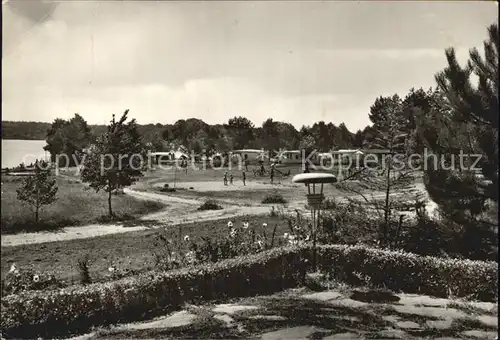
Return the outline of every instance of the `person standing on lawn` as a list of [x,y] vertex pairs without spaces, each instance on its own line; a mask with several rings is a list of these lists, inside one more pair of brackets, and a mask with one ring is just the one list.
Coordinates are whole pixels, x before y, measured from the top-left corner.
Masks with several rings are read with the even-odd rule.
[[272,163],[270,169],[270,177],[271,183],[272,185],[274,180],[275,170],[274,163]]
[[244,168],[242,172],[242,177],[243,185],[246,186],[246,173]]
[[228,173],[229,172],[225,171],[223,178],[224,185],[227,186],[228,184],[227,185],[228,179]]
[[233,180],[234,176],[233,176],[232,172],[231,172],[229,177],[231,186],[233,184]]

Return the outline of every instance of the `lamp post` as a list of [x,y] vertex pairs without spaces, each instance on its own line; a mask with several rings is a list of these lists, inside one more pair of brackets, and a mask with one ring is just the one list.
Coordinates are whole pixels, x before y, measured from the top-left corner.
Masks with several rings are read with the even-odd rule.
[[[295,183],[305,183],[308,189],[308,194],[306,195],[308,204],[311,210],[312,222],[313,257],[312,262],[313,270],[316,271],[316,255],[317,229],[319,226],[319,220],[321,208],[321,204],[324,200],[323,189],[325,183],[333,183],[337,182],[337,178],[333,175],[328,173],[305,173],[303,174],[299,174],[293,177],[292,182]],[[318,191],[316,185],[319,185]]]

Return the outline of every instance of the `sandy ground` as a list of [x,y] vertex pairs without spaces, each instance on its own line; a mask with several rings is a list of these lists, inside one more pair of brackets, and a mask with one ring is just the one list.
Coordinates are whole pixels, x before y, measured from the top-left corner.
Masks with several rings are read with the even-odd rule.
[[[225,186],[222,181],[206,181],[202,182],[188,182],[176,183],[175,187],[177,188],[188,189],[192,187],[196,191],[200,192],[221,191],[236,191],[247,190],[251,191],[260,190],[283,189],[287,189],[300,188],[304,185],[295,184],[290,181],[284,181],[280,184],[270,184],[269,182],[259,181],[248,181],[245,186],[241,181],[234,181],[233,184],[229,184]],[[172,187],[174,187],[171,182],[159,182],[154,184],[154,187],[158,188],[162,188],[165,184],[169,184]]]
[[[270,213],[271,207],[256,203],[243,205],[227,200],[222,201],[224,210],[200,211],[196,210],[204,199],[188,198],[142,191],[132,188],[124,190],[125,194],[142,199],[160,201],[167,205],[164,210],[143,216],[139,220],[151,222],[144,225],[126,226],[120,223],[114,224],[98,224],[70,227],[54,232],[47,232],[25,233],[1,236],[1,247],[13,246],[27,244],[34,244],[96,237],[112,234],[129,232],[153,228],[157,228],[199,221],[217,220],[245,215],[258,215]],[[249,181],[245,187],[240,181],[225,187],[221,181],[200,181],[198,182],[183,182],[177,183],[176,187],[188,189],[192,187],[195,192],[231,191],[249,190],[253,192],[261,190],[269,190],[275,188],[292,190],[303,187],[302,185],[294,184],[289,181],[279,184],[272,185],[268,183],[256,181]],[[297,209],[304,212],[305,198],[298,194],[296,198],[284,207],[285,212],[292,212]],[[431,213],[435,208],[435,204],[429,204],[428,208]],[[159,182],[154,184],[155,187],[162,187],[166,183]],[[417,190],[424,190],[422,183],[417,185]],[[383,197],[383,193],[376,193],[373,197]],[[138,186],[144,186],[147,182]],[[325,188],[325,192],[329,189]]]

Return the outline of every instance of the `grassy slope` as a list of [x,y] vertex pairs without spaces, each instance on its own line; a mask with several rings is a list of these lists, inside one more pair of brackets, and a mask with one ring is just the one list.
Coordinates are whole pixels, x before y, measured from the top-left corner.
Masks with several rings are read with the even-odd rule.
[[[84,190],[85,186],[75,181],[59,178],[57,179],[58,191],[58,200],[52,205],[43,207],[40,216],[41,222],[38,226],[33,223],[34,216],[32,208],[18,201],[16,191],[22,178],[11,176],[2,176],[1,217],[1,228],[2,234],[22,231],[49,230],[71,225],[86,224],[95,222],[107,214],[107,197],[105,193],[96,193],[91,190]],[[140,200],[126,195],[114,196],[112,202],[114,211],[118,216],[131,218],[143,214],[161,209],[164,205],[155,202]]]

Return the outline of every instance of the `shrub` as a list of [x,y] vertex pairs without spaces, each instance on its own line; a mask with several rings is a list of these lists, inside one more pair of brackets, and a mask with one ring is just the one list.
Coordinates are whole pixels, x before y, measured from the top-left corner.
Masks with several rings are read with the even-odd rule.
[[338,280],[355,285],[367,285],[375,287],[384,287],[394,291],[403,291],[409,293],[426,294],[441,297],[457,297],[472,298],[481,300],[498,301],[498,264],[492,261],[490,262],[440,258],[413,254],[400,251],[393,251],[371,248],[365,246],[329,245],[323,245],[318,248],[318,261],[320,268]]
[[164,192],[176,192],[176,188],[164,187],[165,188],[160,188],[159,191]]
[[209,199],[205,201],[197,210],[201,211],[210,210],[219,210],[223,209],[222,207],[216,200],[212,199]]
[[283,204],[287,203],[287,202],[282,195],[277,193],[272,193],[274,194],[267,195],[262,201],[263,204]]
[[57,280],[53,275],[44,273],[39,273],[31,269],[18,269],[14,264],[10,270],[6,275],[4,280],[2,280],[2,295],[18,294],[20,292],[27,290],[44,290],[64,287],[63,283]]
[[89,271],[89,255],[87,255],[82,258],[78,260],[78,267],[79,271],[80,281],[83,284],[87,284],[91,283],[91,279]]
[[216,263],[212,263],[165,272],[151,272],[107,283],[93,284],[85,286],[75,286],[43,293],[34,291],[3,297],[1,313],[2,319],[2,333],[17,338],[27,338],[65,336],[75,332],[84,332],[94,325],[99,325],[137,320],[181,307],[185,302],[200,299],[210,299],[245,296],[270,293],[297,286],[305,276],[305,267],[302,261],[305,255],[300,248],[279,248],[255,255],[245,256]]
[[236,257],[241,254],[253,254],[286,244],[293,245],[299,245],[299,237],[291,234],[288,240],[288,235],[282,239],[277,237],[276,233],[278,225],[276,223],[270,234],[267,223],[263,223],[261,227],[253,223],[245,222],[239,226],[235,226],[232,221],[228,221],[227,226],[227,232],[214,239],[206,237],[202,237],[196,241],[190,239],[189,235],[180,235],[173,240],[160,233],[155,237],[155,245],[160,248],[160,252],[154,252],[155,262],[155,267],[162,270],[170,270],[194,264],[198,264],[206,262],[217,262],[226,259]]
[[[246,255],[214,263],[208,263],[165,272],[154,271],[110,282],[76,286],[50,291],[31,291],[3,297],[1,313],[2,321],[2,334],[7,334],[11,337],[26,338],[66,336],[74,332],[85,332],[93,326],[141,319],[181,307],[187,301],[206,300],[271,293],[296,286],[304,281],[311,252],[309,246],[290,247],[276,248],[253,255]],[[472,297],[479,299],[498,301],[497,263],[465,260],[447,260],[431,257],[420,257],[414,254],[376,249],[363,246],[323,245],[318,247],[318,263],[321,269],[331,274],[336,278],[349,284],[361,284],[401,291],[439,296]]]

